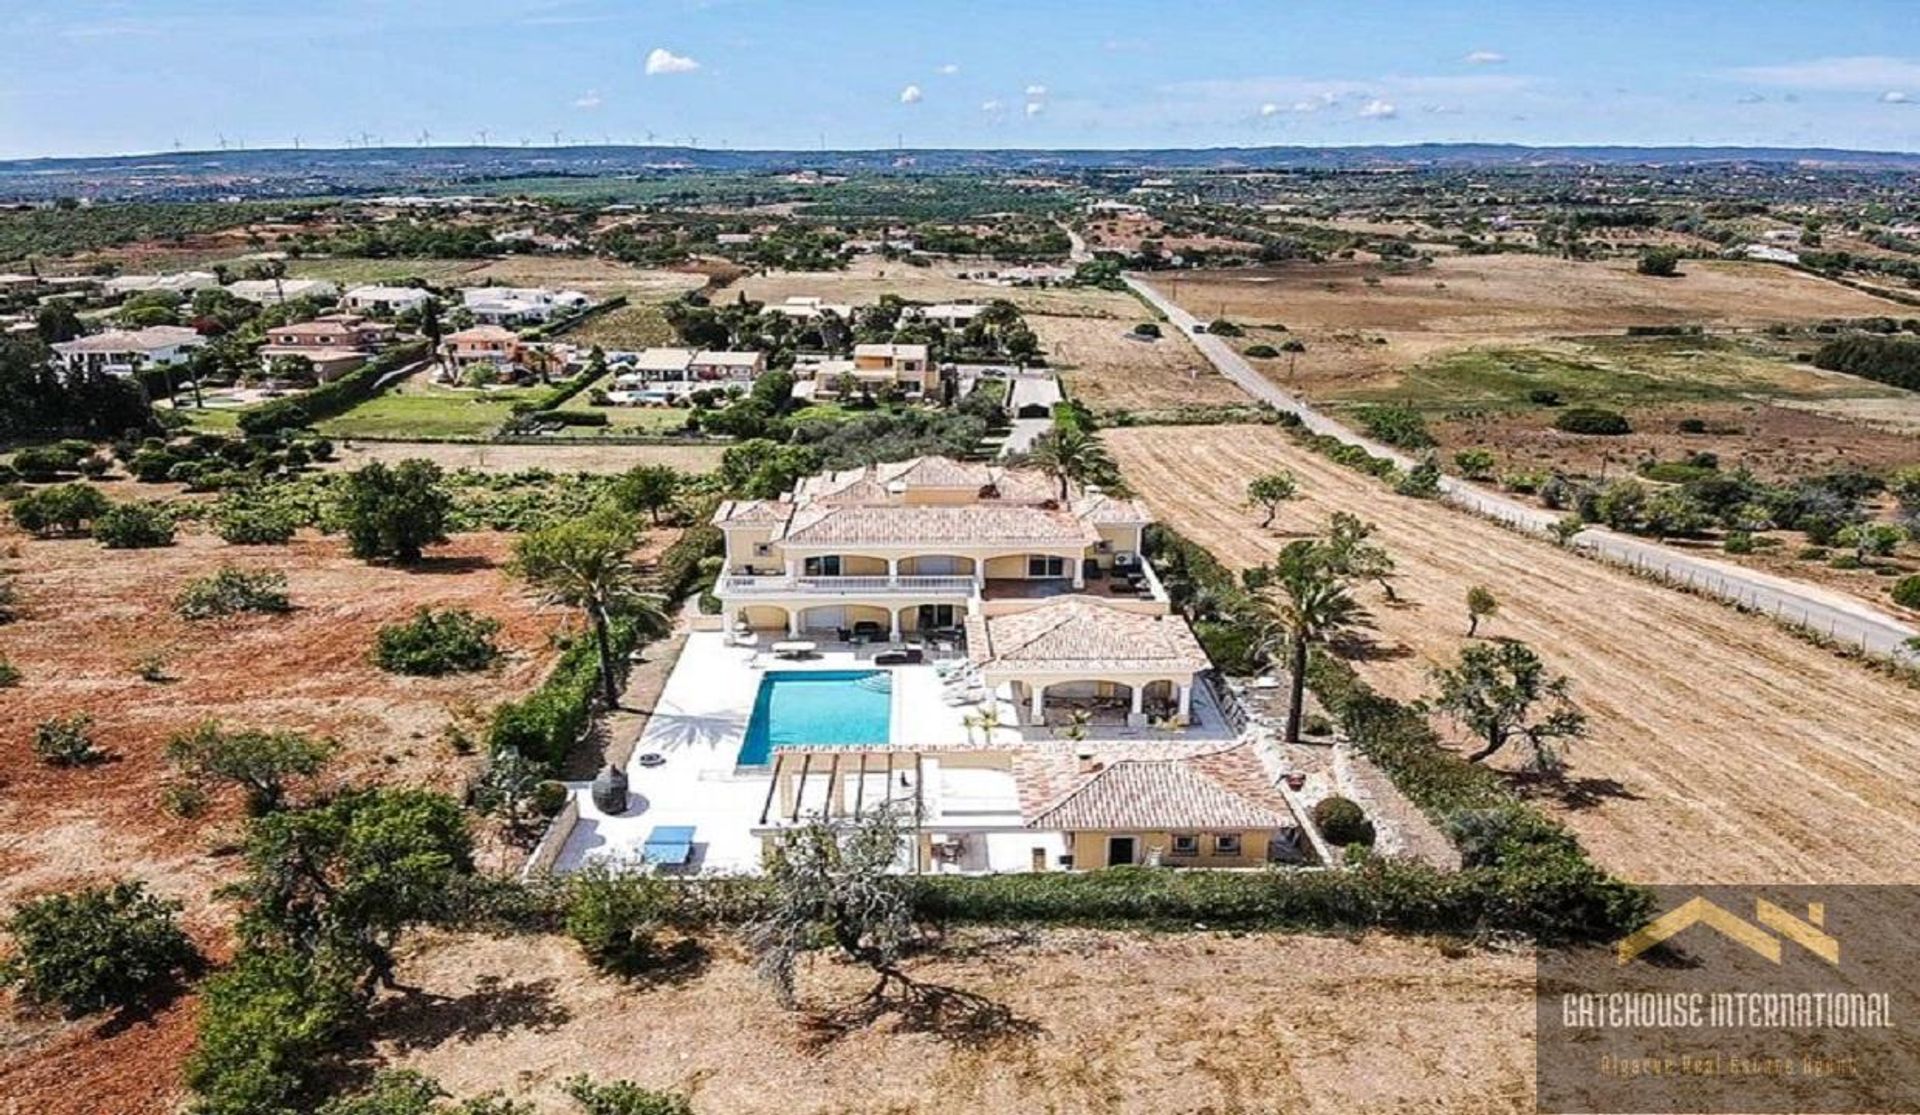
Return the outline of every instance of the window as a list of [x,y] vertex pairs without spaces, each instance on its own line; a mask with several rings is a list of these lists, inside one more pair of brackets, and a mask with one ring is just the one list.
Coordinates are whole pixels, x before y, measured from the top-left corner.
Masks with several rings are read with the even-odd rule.
[[841,558],[837,555],[817,557],[811,557],[804,559],[804,576],[839,576],[841,572]]
[[1200,840],[1198,834],[1173,834],[1171,840],[1170,856],[1179,857],[1193,857],[1198,855],[1200,850]]
[[1214,840],[1215,854],[1222,856],[1237,856],[1241,854],[1242,847],[1241,834],[1235,833],[1223,833],[1215,835]]
[[1030,555],[1028,559],[1028,577],[1033,578],[1057,578],[1065,575],[1064,558],[1056,556]]

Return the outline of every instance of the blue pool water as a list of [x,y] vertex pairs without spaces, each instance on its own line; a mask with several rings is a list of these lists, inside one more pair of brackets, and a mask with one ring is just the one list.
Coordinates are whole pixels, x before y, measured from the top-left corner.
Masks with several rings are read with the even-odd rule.
[[887,743],[890,737],[891,675],[885,671],[792,671],[768,673],[762,680],[748,728],[737,762],[743,766],[767,765],[775,748],[790,745],[855,745]]

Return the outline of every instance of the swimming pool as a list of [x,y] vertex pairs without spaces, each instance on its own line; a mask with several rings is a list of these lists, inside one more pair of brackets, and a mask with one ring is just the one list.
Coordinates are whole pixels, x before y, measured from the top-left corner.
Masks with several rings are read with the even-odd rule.
[[736,762],[742,766],[765,766],[777,747],[793,745],[854,745],[885,744],[890,740],[891,676],[887,671],[788,671],[767,673],[760,684],[748,729]]

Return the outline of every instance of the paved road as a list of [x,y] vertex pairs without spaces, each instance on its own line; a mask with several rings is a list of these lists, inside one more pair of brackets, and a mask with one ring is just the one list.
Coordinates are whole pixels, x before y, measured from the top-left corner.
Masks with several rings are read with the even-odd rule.
[[[1910,661],[1920,661],[1904,644],[1920,631],[1860,600],[1814,586],[1688,553],[1652,541],[1591,527],[1575,537],[1574,545],[1605,559],[1649,571],[1706,594],[1802,625],[1839,643]],[[1160,310],[1219,370],[1255,398],[1299,416],[1307,430],[1337,437],[1407,467],[1414,463],[1404,453],[1361,436],[1268,380],[1219,337],[1192,333],[1199,321],[1146,281],[1130,274],[1125,280],[1136,293]],[[1531,533],[1546,534],[1559,514],[1449,476],[1442,480],[1443,500]]]

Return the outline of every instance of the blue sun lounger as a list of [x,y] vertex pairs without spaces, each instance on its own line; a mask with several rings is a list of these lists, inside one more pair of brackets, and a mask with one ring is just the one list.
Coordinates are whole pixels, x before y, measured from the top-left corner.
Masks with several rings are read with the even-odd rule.
[[646,862],[657,865],[679,866],[685,864],[692,858],[695,826],[654,826],[643,845],[643,855]]

